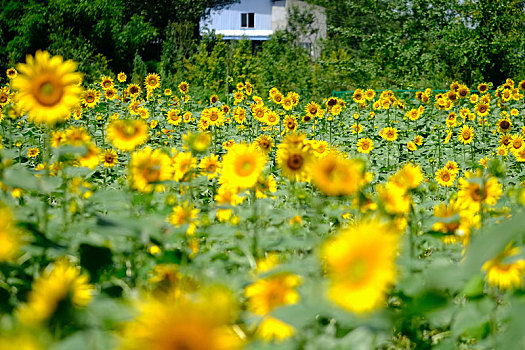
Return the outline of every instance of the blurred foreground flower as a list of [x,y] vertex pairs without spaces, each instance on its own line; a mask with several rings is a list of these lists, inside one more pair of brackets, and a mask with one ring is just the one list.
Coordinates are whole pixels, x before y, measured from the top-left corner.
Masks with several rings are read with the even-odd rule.
[[499,254],[494,258],[484,263],[482,270],[487,272],[485,279],[489,285],[497,287],[501,290],[516,288],[520,288],[523,284],[523,279],[525,271],[525,259],[511,259],[521,253],[519,247],[512,247],[512,242]]
[[33,282],[32,289],[29,295],[27,303],[23,304],[18,311],[18,317],[24,323],[32,324],[42,322],[60,313],[67,313],[71,307],[80,308],[87,306],[91,299],[95,287],[88,283],[88,276],[81,273],[79,268],[71,264],[66,258],[57,261],[46,268],[42,274]]
[[27,56],[25,64],[19,64],[17,67],[20,73],[12,82],[13,89],[18,90],[18,104],[23,110],[28,112],[28,116],[29,120],[37,124],[43,124],[52,125],[65,120],[75,105],[78,104],[81,91],[79,84],[82,78],[81,74],[76,72],[77,64],[70,60],[64,62],[61,56],[50,56],[49,52],[45,51],[37,51],[34,57],[30,55]]
[[329,284],[328,297],[337,304],[352,312],[359,313],[367,312],[379,307],[384,303],[388,287],[395,281],[395,259],[398,249],[398,236],[392,225],[383,224],[376,220],[361,222],[342,231],[339,235],[328,241],[322,246],[321,257],[325,265]]
[[137,317],[125,325],[120,349],[130,350],[134,349],[169,350],[187,350],[191,349],[206,350],[223,350],[238,349],[242,347],[242,339],[234,330],[233,322],[237,319],[237,306],[231,292],[226,288],[217,286],[206,288],[197,293],[188,294],[178,289],[174,289],[168,294],[157,298],[149,297],[139,302],[137,306],[139,313]]

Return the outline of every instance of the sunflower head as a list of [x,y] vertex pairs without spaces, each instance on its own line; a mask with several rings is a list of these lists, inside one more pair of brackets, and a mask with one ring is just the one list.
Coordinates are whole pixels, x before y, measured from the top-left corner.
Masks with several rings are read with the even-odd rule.
[[145,87],[149,90],[153,90],[159,87],[161,82],[160,76],[156,73],[151,73],[147,75],[144,82]]
[[18,91],[18,104],[22,110],[27,111],[29,119],[34,123],[41,124],[53,125],[66,119],[75,105],[77,104],[81,91],[79,84],[82,78],[81,74],[76,72],[77,64],[69,60],[64,62],[62,56],[55,56],[51,57],[47,51],[37,51],[34,57],[30,55],[27,56],[25,64],[19,64],[17,67],[20,74],[12,80],[12,87]]
[[222,172],[220,182],[229,186],[241,188],[252,188],[256,183],[266,163],[267,157],[257,149],[255,145],[249,145],[242,143],[239,144],[236,144],[229,149],[223,159]]

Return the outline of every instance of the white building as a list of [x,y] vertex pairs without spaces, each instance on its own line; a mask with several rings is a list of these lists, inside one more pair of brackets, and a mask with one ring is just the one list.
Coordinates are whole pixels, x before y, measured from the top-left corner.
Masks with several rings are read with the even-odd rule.
[[221,10],[212,10],[208,17],[201,19],[200,24],[200,30],[201,34],[214,30],[216,34],[222,35],[225,40],[237,40],[245,38],[255,41],[261,41],[268,40],[270,36],[277,30],[282,30],[287,27],[289,10],[294,7],[301,11],[308,11],[314,15],[314,21],[308,30],[315,33],[307,36],[303,35],[300,38],[302,44],[314,47],[318,38],[326,38],[326,19],[325,8],[318,6],[309,4],[303,1],[295,0],[241,0]]

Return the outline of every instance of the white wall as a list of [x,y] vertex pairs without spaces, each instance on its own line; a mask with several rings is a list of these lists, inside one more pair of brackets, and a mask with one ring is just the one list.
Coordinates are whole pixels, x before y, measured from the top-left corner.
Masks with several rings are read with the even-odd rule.
[[210,16],[200,22],[201,32],[204,27],[216,30],[219,34],[223,31],[241,30],[241,17],[241,13],[255,12],[255,28],[242,28],[242,30],[249,32],[250,30],[265,31],[272,29],[272,0],[241,0],[241,1],[219,11],[211,11]]

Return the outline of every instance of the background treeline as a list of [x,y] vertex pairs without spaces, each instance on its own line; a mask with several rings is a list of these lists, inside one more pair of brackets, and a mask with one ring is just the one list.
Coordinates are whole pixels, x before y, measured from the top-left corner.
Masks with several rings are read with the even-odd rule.
[[87,80],[96,80],[103,74],[125,72],[139,82],[147,72],[155,71],[162,74],[166,85],[172,87],[183,79],[203,93],[230,90],[236,82],[248,79],[261,91],[275,85],[285,91],[294,90],[313,97],[329,95],[332,90],[348,90],[356,87],[393,88],[445,87],[451,80],[460,80],[470,85],[488,81],[498,84],[508,77],[523,79],[525,75],[525,0],[496,1],[492,0],[309,0],[327,8],[328,37],[321,45],[321,54],[314,59],[299,43],[298,36],[301,30],[308,27],[309,16],[293,15],[289,31],[277,33],[253,53],[251,42],[243,41],[227,43],[212,33],[200,38],[198,25],[199,19],[212,6],[226,6],[236,0],[165,0],[155,1],[133,0],[2,0],[0,10],[0,67],[3,71],[37,49],[44,49],[77,61]]

